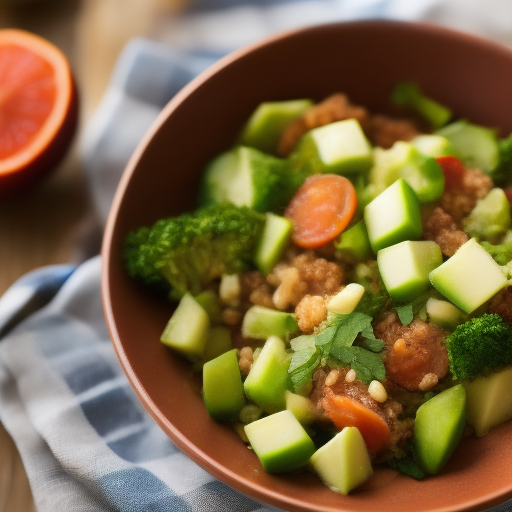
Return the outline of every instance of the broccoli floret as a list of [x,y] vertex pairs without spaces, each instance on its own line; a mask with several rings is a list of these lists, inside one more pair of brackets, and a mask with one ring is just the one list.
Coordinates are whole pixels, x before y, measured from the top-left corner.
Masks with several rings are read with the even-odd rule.
[[501,244],[494,245],[486,241],[481,241],[480,243],[483,248],[488,252],[499,265],[504,266],[508,264],[512,259],[512,241],[505,241]]
[[176,217],[158,220],[152,227],[143,227],[126,235],[124,247],[124,256],[126,268],[130,276],[156,291],[167,293],[173,299],[179,299],[187,291],[195,295],[202,291],[213,281],[225,273],[236,274],[247,270],[253,265],[253,254],[266,217],[246,207],[237,207],[227,202],[206,207],[191,213],[186,213]]
[[404,82],[397,85],[392,92],[392,101],[397,105],[410,107],[427,120],[434,129],[442,128],[452,117],[452,113],[450,109],[426,96],[423,94],[417,85],[411,82]]
[[512,329],[498,314],[487,314],[474,318],[458,326],[455,330],[445,341],[449,359],[451,373],[455,379],[460,380],[473,379],[480,375],[488,375],[504,367],[512,364]]
[[498,141],[499,157],[499,165],[492,171],[491,176],[495,184],[499,186],[510,184],[512,181],[512,133],[509,136]]

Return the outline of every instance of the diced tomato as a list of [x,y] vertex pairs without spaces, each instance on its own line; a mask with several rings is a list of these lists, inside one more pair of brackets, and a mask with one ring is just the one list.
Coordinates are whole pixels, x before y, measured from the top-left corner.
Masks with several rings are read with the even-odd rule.
[[457,158],[453,156],[444,156],[436,158],[443,171],[445,178],[445,190],[451,190],[462,187],[463,178],[465,173],[465,168],[461,161]]

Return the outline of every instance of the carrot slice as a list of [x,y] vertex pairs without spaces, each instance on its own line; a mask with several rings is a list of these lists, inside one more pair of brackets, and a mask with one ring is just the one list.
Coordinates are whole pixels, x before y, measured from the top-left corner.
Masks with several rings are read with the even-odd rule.
[[450,190],[456,189],[461,187],[463,179],[465,172],[465,168],[461,161],[457,158],[452,156],[444,156],[436,158],[436,160],[441,167],[445,178],[445,189]]
[[0,33],[0,193],[10,192],[32,184],[35,180],[53,169],[69,147],[77,125],[78,105],[75,85],[67,58],[60,50],[48,41],[34,34],[22,30],[12,29],[2,29]]
[[304,248],[317,248],[335,239],[347,226],[355,213],[357,205],[357,199],[356,192],[351,182],[343,176],[328,174],[317,174],[307,178],[300,188],[296,192],[285,211],[284,216],[290,219],[293,225],[292,239],[295,244]]
[[342,395],[337,395],[333,393],[325,397],[322,403],[324,408],[335,425],[340,430],[345,427],[350,426],[358,428],[366,444],[369,451],[375,453],[382,449],[389,441],[391,437],[391,432],[389,426],[382,417],[356,400],[350,397]]

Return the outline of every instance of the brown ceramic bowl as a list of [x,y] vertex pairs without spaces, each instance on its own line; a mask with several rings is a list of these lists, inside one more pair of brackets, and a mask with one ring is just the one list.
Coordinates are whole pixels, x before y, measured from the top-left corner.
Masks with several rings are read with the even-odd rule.
[[389,469],[377,469],[371,480],[347,497],[331,492],[315,475],[307,473],[274,476],[264,473],[254,453],[247,449],[232,428],[209,418],[188,363],[157,341],[173,307],[137,287],[124,272],[121,255],[122,241],[128,230],[153,223],[156,219],[193,209],[199,177],[206,162],[221,151],[230,147],[244,121],[260,101],[310,97],[319,100],[334,92],[345,91],[352,100],[375,111],[388,112],[391,86],[404,79],[417,81],[428,94],[453,108],[456,114],[485,125],[497,127],[503,135],[512,132],[512,52],[486,41],[437,27],[393,22],[370,21],[321,26],[280,35],[232,54],[215,65],[186,87],[166,106],[130,160],[115,197],[106,229],[103,250],[103,295],[106,317],[114,345],[128,378],[148,411],[177,446],[214,476],[243,493],[283,509],[297,511],[387,511],[400,512],[481,510],[512,497],[512,422],[498,427],[483,439],[470,438],[463,440],[443,473],[420,482]]

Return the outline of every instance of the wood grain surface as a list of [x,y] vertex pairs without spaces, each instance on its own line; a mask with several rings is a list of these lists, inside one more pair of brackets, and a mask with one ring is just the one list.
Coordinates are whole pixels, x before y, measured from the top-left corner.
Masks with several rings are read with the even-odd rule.
[[[182,7],[183,0],[0,0],[0,28],[20,28],[34,32],[50,40],[64,51],[71,63],[78,87],[81,104],[81,119],[75,142],[65,159],[50,177],[37,188],[0,201],[0,295],[15,281],[29,271],[41,266],[58,263],[78,263],[98,251],[100,241],[90,204],[85,181],[78,156],[78,145],[83,128],[101,98],[116,60],[125,43],[134,36],[150,35],[153,22],[163,16],[171,16]],[[32,512],[35,508],[26,474],[19,454],[10,436],[0,423],[0,512]]]

